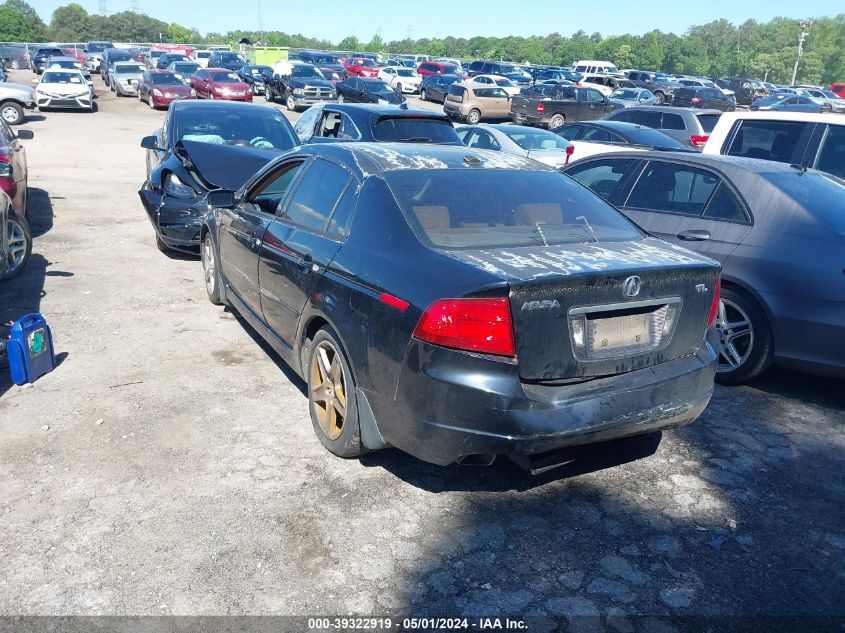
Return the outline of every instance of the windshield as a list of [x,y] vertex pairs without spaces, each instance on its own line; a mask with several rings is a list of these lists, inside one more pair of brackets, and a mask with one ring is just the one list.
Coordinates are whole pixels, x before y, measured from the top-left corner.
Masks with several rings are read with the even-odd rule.
[[233,72],[226,73],[211,73],[211,80],[216,83],[241,83],[241,79]]
[[253,66],[250,70],[250,74],[254,76],[259,76],[265,74],[272,75],[272,69],[268,66]]
[[373,127],[373,138],[378,141],[385,142],[415,142],[449,144],[462,144],[450,122],[441,119],[414,117],[408,116],[382,119]]
[[620,89],[615,91],[611,94],[611,98],[623,100],[638,100],[641,93],[637,90],[625,89]]
[[165,51],[157,50],[151,50],[150,52],[149,50],[149,55],[154,58],[157,58],[165,54]]
[[353,62],[354,65],[356,65],[364,67],[373,67],[375,66],[375,62],[373,60],[369,59],[358,59]]
[[144,68],[140,65],[126,64],[120,64],[115,66],[115,74],[135,74],[143,72]]
[[295,65],[292,69],[290,77],[306,78],[325,79],[324,75],[316,67],[301,65]]
[[183,83],[180,78],[173,74],[169,73],[155,73],[151,75],[151,83],[158,85],[182,85]]
[[506,132],[507,136],[525,150],[565,150],[569,145],[568,141],[562,137],[554,133],[543,130],[533,130],[527,129],[516,132]]
[[220,58],[221,62],[226,63],[238,62],[244,64],[242,63],[246,63],[244,59],[238,54],[229,52],[231,53],[221,53]]
[[193,55],[198,58],[206,59],[210,57],[212,53],[209,51],[198,51]]
[[205,108],[181,111],[176,118],[175,140],[190,140],[218,144],[241,142],[249,143],[256,147],[285,150],[290,149],[299,143],[290,126],[282,114],[268,108],[230,108],[222,104],[214,109]]
[[688,149],[684,144],[658,130],[644,126],[638,126],[633,129],[626,129],[625,133],[628,137],[629,142],[633,144],[672,149]]
[[176,63],[172,64],[172,69],[181,73],[188,74],[192,74],[199,70],[200,68],[199,64],[193,63]]
[[506,75],[521,75],[522,71],[515,66],[508,66],[504,65],[500,67],[500,72],[496,74],[508,76]]
[[64,68],[66,69],[81,68],[81,64],[79,62],[75,62],[71,60],[63,60],[59,61],[49,61],[49,68]]
[[86,48],[86,52],[91,53],[100,53],[106,49],[114,46],[111,42],[89,42]]
[[[556,172],[495,169],[429,169],[387,172],[385,178],[406,218],[421,238],[445,249],[466,249],[556,245],[589,242],[628,241],[641,239],[643,235],[617,211],[591,191]],[[543,209],[543,223],[532,221],[532,211]],[[434,223],[427,220],[435,208],[438,218],[446,216],[447,220]]]
[[503,78],[501,79],[495,79],[494,81],[496,85],[504,87],[515,87],[514,83],[508,79]]
[[397,75],[403,77],[415,77],[419,76],[415,70],[408,68],[399,68],[396,72]]
[[372,82],[365,82],[365,85],[368,92],[376,94],[394,93],[395,92],[389,85],[382,81],[374,81]]
[[41,83],[52,84],[83,84],[85,79],[77,72],[48,71],[43,74],[41,79]]
[[322,55],[318,56],[313,56],[314,63],[321,64],[336,64],[337,60],[334,56],[330,55]]
[[804,207],[811,214],[829,226],[838,233],[845,234],[845,181],[830,175],[817,172],[801,172],[797,170],[793,172],[784,172],[762,173],[762,176]]

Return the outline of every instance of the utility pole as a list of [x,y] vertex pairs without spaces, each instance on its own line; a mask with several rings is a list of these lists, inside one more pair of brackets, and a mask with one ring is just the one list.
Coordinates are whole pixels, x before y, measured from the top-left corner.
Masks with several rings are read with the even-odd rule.
[[264,29],[262,13],[262,4],[261,0],[257,0],[257,15],[259,38],[259,42],[262,46],[264,43]]
[[808,30],[812,23],[812,21],[807,20],[800,23],[801,30],[800,31],[798,43],[797,55],[793,70],[791,84],[794,85],[796,81],[799,63],[803,52],[803,44],[808,34]]

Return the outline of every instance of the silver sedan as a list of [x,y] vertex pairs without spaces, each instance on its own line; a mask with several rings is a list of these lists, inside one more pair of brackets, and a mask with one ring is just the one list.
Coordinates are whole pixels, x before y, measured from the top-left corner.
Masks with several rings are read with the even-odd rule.
[[546,130],[513,124],[480,124],[456,126],[457,134],[467,147],[500,151],[530,158],[559,169],[567,165],[574,151],[574,147],[570,142],[558,135]]
[[117,96],[137,96],[138,92],[138,86],[143,75],[144,69],[143,65],[139,62],[116,62],[109,71],[109,84],[111,88]]

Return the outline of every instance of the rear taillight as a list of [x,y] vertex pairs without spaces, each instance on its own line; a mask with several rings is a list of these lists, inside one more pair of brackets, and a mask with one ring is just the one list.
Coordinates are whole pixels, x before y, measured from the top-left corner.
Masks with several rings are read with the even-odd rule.
[[692,135],[689,137],[693,146],[703,145],[708,141],[709,137],[708,135]]
[[414,337],[433,344],[463,350],[511,357],[515,356],[515,348],[509,301],[505,298],[491,299],[448,299],[436,301],[429,306],[420,319],[414,331]]
[[707,327],[709,328],[713,326],[716,320],[719,311],[720,303],[720,277],[716,277],[714,288],[714,292],[711,304]]
[[543,113],[544,111],[544,104],[542,103],[538,103],[536,107],[536,111],[539,113]]
[[565,152],[566,155],[565,164],[569,165],[568,164],[571,157],[574,153],[575,149],[574,145],[571,145],[571,144],[566,147]]
[[695,97],[691,99],[691,103],[696,104],[701,103],[702,99],[699,97]]

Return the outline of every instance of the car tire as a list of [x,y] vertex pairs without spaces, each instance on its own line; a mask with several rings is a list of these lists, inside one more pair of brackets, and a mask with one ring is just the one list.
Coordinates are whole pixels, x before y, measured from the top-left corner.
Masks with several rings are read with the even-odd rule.
[[367,452],[362,443],[358,415],[357,399],[354,378],[342,347],[333,329],[326,326],[317,332],[313,339],[308,343],[307,356],[308,360],[305,371],[308,388],[309,410],[315,434],[326,449],[335,455],[344,458],[355,458]]
[[6,271],[2,278],[7,279],[17,276],[25,266],[31,254],[32,248],[32,237],[30,228],[26,219],[11,208],[7,221],[8,244],[6,253],[7,263]]
[[274,95],[273,90],[270,84],[265,85],[265,99],[268,103],[272,103],[274,100]]
[[428,101],[426,91],[425,89],[421,89],[420,94],[420,99],[423,101]]
[[155,104],[151,93],[148,97],[148,105],[151,110],[155,110]]
[[553,115],[550,119],[548,124],[548,128],[551,132],[565,125],[566,121],[565,116],[559,113]]
[[201,247],[201,258],[207,294],[210,302],[215,305],[225,305],[222,295],[222,284],[213,241],[210,233],[207,233]]
[[743,383],[754,378],[766,370],[772,364],[774,352],[774,340],[768,319],[764,311],[750,295],[732,287],[722,287],[720,306],[715,328],[719,336],[718,362],[716,380],[721,384],[731,385]]
[[292,94],[289,94],[286,99],[286,106],[289,111],[295,112],[297,108],[295,101],[295,100]]
[[477,109],[473,109],[466,115],[466,122],[469,124],[474,125],[479,123],[481,119],[481,112]]
[[15,70],[19,70],[20,68],[20,62],[17,60],[12,60],[10,64],[10,69]]
[[654,93],[656,102],[656,105],[661,105],[665,104],[666,100],[665,95],[663,92],[658,91]]
[[345,101],[345,99],[343,94],[338,94],[337,98],[337,102],[340,103],[344,103]]
[[398,93],[403,94],[403,90],[402,85],[401,83],[397,83],[395,88]]
[[25,113],[23,109],[19,104],[12,102],[4,102],[0,107],[0,117],[2,117],[4,121],[10,125],[20,125],[25,120]]

